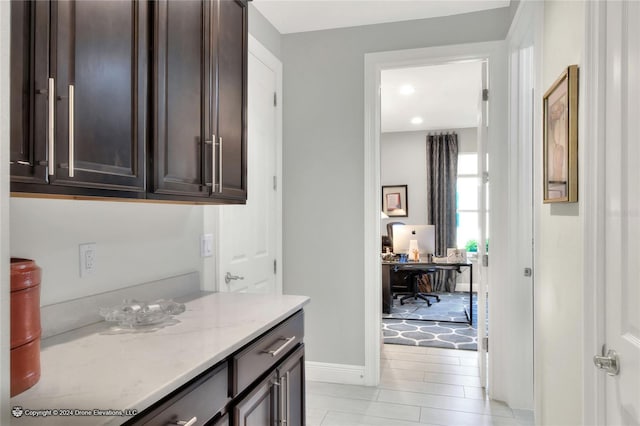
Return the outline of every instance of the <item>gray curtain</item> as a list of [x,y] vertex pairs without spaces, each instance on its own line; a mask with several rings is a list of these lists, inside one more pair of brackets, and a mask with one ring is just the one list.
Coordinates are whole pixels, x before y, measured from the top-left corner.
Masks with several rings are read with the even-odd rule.
[[[436,256],[446,256],[446,248],[451,247],[456,247],[456,200],[457,178],[458,146],[458,138],[456,133],[450,134],[440,134],[428,135],[426,145],[427,175],[427,223],[435,225],[436,236],[435,243]],[[434,283],[437,290],[441,290],[446,286],[447,290],[451,290],[451,284],[449,278],[449,271],[443,271],[436,274]]]

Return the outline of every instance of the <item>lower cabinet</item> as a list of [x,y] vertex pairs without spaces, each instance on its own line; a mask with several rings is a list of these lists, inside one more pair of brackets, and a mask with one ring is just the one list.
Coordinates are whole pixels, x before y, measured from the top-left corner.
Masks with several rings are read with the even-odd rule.
[[280,424],[293,425],[305,425],[305,391],[304,356],[304,345],[303,345],[283,361],[277,369],[278,375],[279,390],[278,401],[278,417]]
[[212,426],[229,426],[231,425],[230,421],[230,417],[228,413],[227,413],[216,421],[215,420],[212,424]]
[[275,372],[268,376],[261,382],[246,396],[237,403],[233,410],[233,425],[237,426],[240,425],[257,425],[264,426],[277,424],[277,401],[278,397],[277,392],[278,383],[277,375]]
[[303,426],[305,422],[304,326],[302,309],[219,363],[128,421],[125,425],[169,425],[173,424],[195,426],[203,425],[224,426],[273,426],[278,425]]
[[221,415],[229,402],[228,379],[229,375],[228,363],[223,362],[214,367],[180,388],[139,415],[124,423],[130,425],[144,425],[163,426],[172,424],[193,426],[207,424],[207,422]]
[[302,345],[279,364],[273,372],[266,377],[248,394],[235,404],[233,411],[233,426],[294,425],[305,425],[304,374],[304,345]]

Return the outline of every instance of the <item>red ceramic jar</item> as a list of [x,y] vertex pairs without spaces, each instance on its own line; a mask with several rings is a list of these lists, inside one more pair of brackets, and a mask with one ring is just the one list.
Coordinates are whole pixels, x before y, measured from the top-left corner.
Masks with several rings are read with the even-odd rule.
[[12,397],[22,392],[36,384],[40,377],[40,340],[41,334],[40,311],[40,295],[41,269],[31,259],[11,258],[11,325],[10,330],[11,349],[10,360],[11,380],[10,393]]

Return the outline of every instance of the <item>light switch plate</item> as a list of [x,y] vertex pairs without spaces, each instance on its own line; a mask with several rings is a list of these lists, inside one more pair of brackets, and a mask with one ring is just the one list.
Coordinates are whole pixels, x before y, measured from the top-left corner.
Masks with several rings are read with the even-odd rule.
[[211,257],[213,254],[213,234],[202,234],[201,237],[200,249],[201,257]]
[[94,273],[96,269],[96,243],[85,243],[79,245],[79,256],[80,276],[83,277]]

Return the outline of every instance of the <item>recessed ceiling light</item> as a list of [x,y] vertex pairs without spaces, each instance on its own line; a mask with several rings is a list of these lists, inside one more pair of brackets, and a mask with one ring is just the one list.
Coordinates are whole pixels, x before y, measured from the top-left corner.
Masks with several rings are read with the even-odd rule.
[[414,87],[412,85],[408,85],[408,84],[400,87],[399,92],[400,94],[405,95],[409,95],[414,93],[415,91]]
[[420,117],[415,117],[411,119],[411,123],[416,125],[419,124],[423,123],[423,119]]

